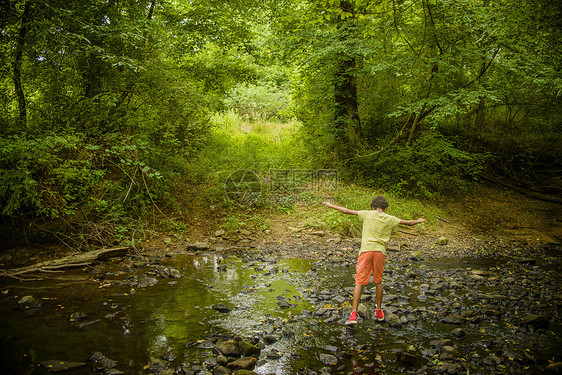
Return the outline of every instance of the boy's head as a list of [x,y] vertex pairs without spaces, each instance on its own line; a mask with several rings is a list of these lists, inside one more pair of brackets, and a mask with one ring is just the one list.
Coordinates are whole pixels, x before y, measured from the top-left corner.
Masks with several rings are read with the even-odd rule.
[[386,210],[388,206],[388,202],[387,201],[384,197],[380,196],[376,196],[371,202],[370,206],[373,209],[381,208],[382,210]]

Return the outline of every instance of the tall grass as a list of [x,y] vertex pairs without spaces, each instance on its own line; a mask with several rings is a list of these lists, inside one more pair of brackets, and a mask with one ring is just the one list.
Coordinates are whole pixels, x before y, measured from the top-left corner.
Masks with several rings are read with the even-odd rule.
[[279,122],[273,121],[246,121],[234,111],[230,110],[223,113],[216,113],[212,115],[210,120],[212,125],[211,136],[206,147],[201,153],[197,161],[208,172],[228,172],[239,169],[247,169],[259,173],[274,169],[297,168],[306,168],[310,167],[304,145],[300,135],[300,123],[296,121]]
[[258,120],[249,121],[232,109],[228,111],[214,114],[210,117],[211,131],[205,147],[199,154],[196,160],[192,163],[189,182],[199,184],[206,183],[208,187],[206,193],[209,200],[216,203],[223,198],[224,186],[229,177],[241,171],[247,171],[266,183],[268,174],[273,170],[286,169],[307,169],[312,168],[312,163],[301,136],[300,123],[294,120],[286,121]]

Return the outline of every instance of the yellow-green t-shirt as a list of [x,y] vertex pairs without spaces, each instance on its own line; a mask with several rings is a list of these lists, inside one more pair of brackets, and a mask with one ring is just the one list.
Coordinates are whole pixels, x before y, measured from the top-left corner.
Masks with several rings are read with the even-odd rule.
[[386,246],[390,238],[392,230],[398,226],[400,222],[400,219],[394,216],[375,210],[362,210],[358,212],[358,217],[363,223],[361,246],[359,254],[369,251],[381,251],[386,257]]

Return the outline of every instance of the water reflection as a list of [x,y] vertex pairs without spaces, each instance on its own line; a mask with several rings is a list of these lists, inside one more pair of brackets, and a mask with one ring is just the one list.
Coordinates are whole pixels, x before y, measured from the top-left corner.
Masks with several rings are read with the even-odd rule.
[[[296,374],[300,369],[329,367],[335,373],[379,374],[401,373],[405,366],[397,358],[405,352],[418,354],[418,367],[424,365],[420,353],[431,348],[431,340],[449,338],[452,327],[434,318],[437,313],[461,302],[468,308],[480,308],[482,295],[494,296],[501,293],[491,285],[464,287],[455,285],[460,269],[501,267],[506,260],[496,259],[486,263],[475,260],[441,260],[430,263],[389,264],[385,293],[385,305],[389,313],[402,314],[407,323],[397,329],[369,320],[353,328],[345,327],[336,320],[329,322],[318,311],[344,306],[351,295],[354,268],[328,264],[317,265],[305,260],[285,260],[275,263],[263,260],[244,263],[239,257],[179,255],[164,262],[180,271],[181,279],[158,278],[153,286],[140,286],[133,283],[150,274],[151,268],[126,267],[122,264],[105,263],[91,275],[79,270],[68,271],[54,280],[21,284],[9,279],[0,279],[0,290],[8,292],[0,295],[0,373],[45,373],[36,363],[54,359],[87,363],[92,353],[99,351],[118,363],[117,369],[126,373],[140,373],[152,357],[167,360],[171,367],[199,365],[210,355],[209,336],[214,333],[232,332],[246,338],[258,338],[265,344],[255,370],[259,374]],[[520,340],[500,319],[466,326],[466,339],[461,343],[470,349],[470,356],[485,356],[486,349],[469,345],[478,340],[492,341],[502,335],[507,342]],[[29,294],[42,301],[41,309],[25,312],[13,308],[21,297]],[[212,307],[221,302],[232,309],[229,313],[219,312]],[[79,322],[70,322],[72,313],[83,313],[86,318]],[[372,304],[370,288],[366,288],[364,304]],[[330,364],[331,354],[337,358],[337,365]],[[534,339],[547,339],[552,336],[534,335]]]

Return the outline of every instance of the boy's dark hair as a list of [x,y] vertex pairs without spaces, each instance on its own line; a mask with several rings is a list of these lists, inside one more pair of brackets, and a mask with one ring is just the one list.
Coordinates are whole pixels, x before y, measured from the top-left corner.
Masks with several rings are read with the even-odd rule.
[[380,208],[384,210],[385,209],[389,206],[387,201],[384,197],[380,196],[377,196],[372,200],[370,205],[372,209],[375,209]]

